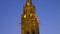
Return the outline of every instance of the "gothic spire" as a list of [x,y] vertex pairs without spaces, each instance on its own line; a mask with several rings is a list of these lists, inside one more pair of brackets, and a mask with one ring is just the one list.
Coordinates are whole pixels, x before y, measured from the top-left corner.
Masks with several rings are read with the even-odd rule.
[[26,0],[26,5],[28,6],[32,5],[32,0]]

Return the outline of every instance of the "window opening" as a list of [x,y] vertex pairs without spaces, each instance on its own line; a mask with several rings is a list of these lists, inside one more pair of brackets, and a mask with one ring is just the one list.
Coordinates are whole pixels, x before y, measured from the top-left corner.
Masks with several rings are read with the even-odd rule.
[[33,29],[32,34],[35,34],[35,31]]
[[29,32],[26,33],[29,34]]

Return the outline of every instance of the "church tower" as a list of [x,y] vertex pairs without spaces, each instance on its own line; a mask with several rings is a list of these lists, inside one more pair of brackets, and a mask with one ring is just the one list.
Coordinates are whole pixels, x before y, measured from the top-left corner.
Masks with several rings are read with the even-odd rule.
[[32,0],[26,0],[26,4],[23,9],[23,14],[21,16],[21,34],[39,34],[39,26],[38,19],[36,15],[36,11],[35,7],[32,3]]

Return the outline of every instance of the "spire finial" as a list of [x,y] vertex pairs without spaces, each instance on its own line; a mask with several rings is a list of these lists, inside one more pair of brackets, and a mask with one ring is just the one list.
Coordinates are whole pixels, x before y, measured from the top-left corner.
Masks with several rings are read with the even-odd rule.
[[27,6],[32,5],[32,0],[26,0],[26,5],[29,5]]

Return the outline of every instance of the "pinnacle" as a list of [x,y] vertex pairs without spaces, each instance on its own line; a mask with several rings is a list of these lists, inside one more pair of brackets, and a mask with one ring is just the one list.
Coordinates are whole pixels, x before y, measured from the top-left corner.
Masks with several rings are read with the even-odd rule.
[[27,6],[32,5],[32,0],[26,0],[26,4]]

